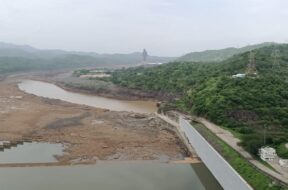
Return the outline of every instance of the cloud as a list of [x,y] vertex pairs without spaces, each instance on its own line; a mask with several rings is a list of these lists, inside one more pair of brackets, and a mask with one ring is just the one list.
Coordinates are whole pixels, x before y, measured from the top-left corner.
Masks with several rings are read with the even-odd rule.
[[206,0],[200,1],[194,0],[72,0],[0,0],[0,41],[5,41],[23,44],[30,44],[42,48],[58,48],[76,50],[104,52],[119,52],[123,53],[132,52],[146,47],[152,54],[171,55],[178,55],[186,52],[198,50],[243,45],[267,41],[283,41],[287,40],[288,27],[286,23],[288,4],[287,0],[241,0]]

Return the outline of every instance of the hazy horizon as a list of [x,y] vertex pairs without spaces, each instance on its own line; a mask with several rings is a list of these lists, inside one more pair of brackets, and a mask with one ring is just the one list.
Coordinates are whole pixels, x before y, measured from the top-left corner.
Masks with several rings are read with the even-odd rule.
[[78,51],[104,53],[131,53],[147,48],[149,55],[168,56],[180,56],[186,53],[211,49],[218,49],[230,47],[238,47],[265,42],[271,42],[288,43],[288,27],[286,23],[288,2],[284,0],[267,1],[263,0],[245,0],[241,1],[231,0],[207,0],[203,1],[173,0],[160,0],[156,1],[148,0],[108,0],[104,1],[96,0],[64,0],[60,1],[52,0],[43,1],[31,0],[0,0],[0,41],[21,45],[25,44],[40,49],[58,49],[72,51]]

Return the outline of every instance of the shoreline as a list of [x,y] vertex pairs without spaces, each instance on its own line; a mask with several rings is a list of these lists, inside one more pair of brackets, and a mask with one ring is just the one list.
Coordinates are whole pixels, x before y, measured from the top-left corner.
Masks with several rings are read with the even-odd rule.
[[166,161],[156,160],[98,160],[94,162],[90,161],[78,163],[74,163],[72,164],[68,162],[57,162],[37,163],[0,163],[0,168],[21,168],[42,167],[61,167],[84,166],[93,166],[109,164],[203,164],[203,162],[197,158],[185,157],[185,159],[181,160]]
[[[176,134],[172,127],[159,120],[151,114],[141,114],[122,111],[112,111],[75,104],[62,101],[45,98],[26,93],[18,89],[17,82],[21,79],[13,77],[0,82],[0,105],[2,108],[0,115],[1,124],[0,129],[0,139],[9,141],[27,137],[33,141],[37,141],[53,143],[66,143],[70,144],[63,152],[69,153],[56,158],[60,163],[43,163],[39,165],[51,165],[92,164],[100,160],[111,160],[115,161],[126,160],[161,160],[161,157],[165,157],[164,161],[182,160],[188,153],[185,146]],[[0,164],[0,166],[13,166],[10,164]],[[27,166],[27,164],[18,164],[14,166]],[[40,164],[32,163],[31,166]],[[79,157],[83,159],[78,162]],[[48,127],[53,125],[53,129]],[[75,118],[80,120],[76,122]]]
[[[122,90],[120,94],[118,94],[114,92],[106,91],[108,92],[102,92],[85,89],[81,89],[74,86],[72,86],[68,84],[63,81],[61,81],[53,79],[49,79],[45,76],[40,76],[36,74],[37,75],[28,76],[24,76],[26,75],[19,77],[23,80],[33,80],[40,81],[53,84],[67,91],[72,92],[78,93],[103,97],[111,99],[121,100],[130,101],[151,101],[156,103],[160,101],[161,98],[152,95],[152,96],[145,92],[139,90],[131,89],[126,88],[118,86],[116,87]],[[142,93],[144,95],[138,95]],[[126,92],[126,95],[122,95],[125,94]],[[18,78],[17,76],[16,79]]]

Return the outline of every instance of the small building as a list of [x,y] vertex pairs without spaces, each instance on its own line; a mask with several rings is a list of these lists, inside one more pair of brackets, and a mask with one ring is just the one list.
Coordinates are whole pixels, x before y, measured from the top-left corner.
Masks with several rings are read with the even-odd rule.
[[288,159],[279,159],[279,165],[282,167],[288,168]]
[[265,147],[263,147],[259,149],[259,155],[262,160],[267,161],[273,161],[276,157],[277,156],[276,151],[275,149],[267,146]]
[[245,78],[246,74],[238,73],[239,74],[232,75],[232,78]]

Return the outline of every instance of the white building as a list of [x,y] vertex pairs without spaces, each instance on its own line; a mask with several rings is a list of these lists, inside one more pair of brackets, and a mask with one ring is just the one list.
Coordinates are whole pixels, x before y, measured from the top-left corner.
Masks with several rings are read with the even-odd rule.
[[237,73],[239,74],[232,75],[232,78],[245,78],[246,74],[245,74]]
[[275,149],[267,146],[268,147],[263,147],[259,149],[259,155],[262,160],[267,161],[273,161],[276,157],[277,156],[276,151]]
[[282,167],[288,168],[288,159],[279,159],[279,165]]

